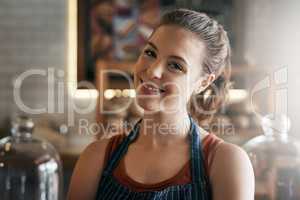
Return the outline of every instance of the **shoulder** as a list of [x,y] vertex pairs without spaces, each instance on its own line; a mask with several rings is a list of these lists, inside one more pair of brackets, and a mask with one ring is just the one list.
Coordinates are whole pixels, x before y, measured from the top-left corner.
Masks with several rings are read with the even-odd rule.
[[224,141],[225,142],[220,143],[217,150],[216,149],[215,161],[214,159],[215,164],[214,164],[216,168],[217,164],[223,163],[225,161],[231,161],[231,163],[226,164],[233,167],[246,166],[250,167],[252,168],[250,160],[247,154],[242,148],[238,146]]
[[[217,169],[221,165],[224,167],[230,167],[230,169],[235,170],[240,168],[238,167],[248,167],[250,171],[251,169],[252,171],[252,166],[249,158],[246,152],[240,147],[236,145],[227,142],[223,142],[219,144],[217,149],[216,150],[215,156],[213,164],[213,169]],[[219,171],[214,170],[216,174]]]
[[250,200],[254,199],[254,175],[252,166],[249,158],[246,152],[241,148],[236,145],[225,142],[222,142],[218,147],[216,151],[214,159],[212,164],[211,175],[211,179],[213,190],[213,194],[216,200],[220,199],[243,200]]
[[[77,162],[77,165],[82,163],[83,162],[81,161],[90,162],[99,162],[104,159],[106,149],[110,142],[113,141],[116,136],[115,136],[111,138],[102,138],[93,142],[88,145],[80,155],[80,156]],[[83,163],[85,166],[86,164]]]
[[109,146],[112,145],[119,143],[123,138],[124,136],[123,134],[119,134],[111,137],[102,137],[102,138],[91,143],[87,146],[81,154],[77,162],[76,167],[92,167],[88,164],[93,164],[93,166],[99,168],[101,172],[103,166],[104,158],[105,160],[105,155]]
[[115,140],[119,136],[115,136],[110,138],[103,138],[93,142],[86,147],[79,157],[78,161],[77,161],[72,175],[69,189],[68,194],[68,200],[85,199],[93,199],[97,189],[98,183],[100,179],[104,165],[106,149],[111,141]]

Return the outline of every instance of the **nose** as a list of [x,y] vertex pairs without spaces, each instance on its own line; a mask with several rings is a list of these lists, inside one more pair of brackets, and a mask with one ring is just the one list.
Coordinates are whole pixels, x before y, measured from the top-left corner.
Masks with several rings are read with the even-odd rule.
[[147,70],[147,74],[150,79],[161,79],[163,72],[163,66],[161,62],[155,62],[150,65],[152,66],[149,66]]

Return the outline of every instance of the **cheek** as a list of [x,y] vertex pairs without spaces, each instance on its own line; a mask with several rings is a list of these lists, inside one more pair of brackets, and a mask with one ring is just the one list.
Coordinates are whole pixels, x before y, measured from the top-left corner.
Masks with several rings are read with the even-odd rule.
[[144,66],[140,59],[135,63],[134,68],[134,74],[133,72],[134,78],[134,82],[135,86],[137,86],[139,82],[139,77],[141,77],[140,75],[143,70],[143,66]]
[[176,95],[178,99],[179,97],[183,103],[187,103],[189,100],[193,91],[193,87],[192,82],[185,78],[179,78],[178,80],[170,82],[169,83],[165,88],[166,88],[167,94],[165,95]]
[[183,96],[187,94],[186,93],[188,90],[186,82],[185,83],[184,79],[178,78],[177,80],[167,81],[165,85],[165,87],[167,94],[172,95],[179,95],[183,97]]
[[165,87],[166,92],[171,95],[172,94],[180,94],[181,92],[181,88],[179,87],[181,87],[178,83],[174,82],[170,83],[168,83]]
[[146,67],[147,65],[144,58],[141,57],[143,56],[140,56],[134,65],[134,71],[137,72],[143,71]]
[[146,69],[149,64],[149,60],[147,59],[142,55],[140,55],[135,65],[135,70],[138,71],[142,71]]

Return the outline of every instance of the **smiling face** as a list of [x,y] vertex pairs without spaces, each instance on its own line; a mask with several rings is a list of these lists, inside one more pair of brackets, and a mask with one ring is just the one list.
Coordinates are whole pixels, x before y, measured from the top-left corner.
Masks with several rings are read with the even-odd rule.
[[137,93],[136,97],[138,105],[143,108],[147,112],[155,112],[160,111],[171,112],[178,111],[178,109],[186,108],[186,105],[192,93],[200,84],[203,76],[202,71],[202,65],[205,54],[205,45],[195,34],[176,25],[163,25],[158,28],[155,31],[149,39],[147,44],[143,50],[135,66],[134,78],[134,82]]

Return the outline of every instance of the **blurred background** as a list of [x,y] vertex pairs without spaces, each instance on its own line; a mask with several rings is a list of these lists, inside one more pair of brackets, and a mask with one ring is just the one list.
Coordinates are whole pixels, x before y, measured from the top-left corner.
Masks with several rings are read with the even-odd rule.
[[[232,67],[231,71],[233,86],[229,93],[228,103],[218,112],[210,123],[203,122],[204,127],[225,140],[242,146],[253,137],[263,134],[261,117],[270,114],[283,114],[289,117],[291,126],[288,132],[295,140],[300,139],[300,106],[299,101],[300,75],[300,0],[294,0],[151,0],[147,1],[119,0],[112,1],[96,0],[82,1],[71,0],[67,1],[55,0],[0,0],[0,139],[10,135],[11,122],[18,114],[25,114],[31,117],[35,124],[34,135],[44,139],[54,145],[62,159],[64,174],[64,190],[67,191],[70,176],[77,158],[86,145],[103,136],[103,131],[96,125],[113,123],[120,124],[127,122],[134,123],[143,113],[133,102],[135,93],[124,76],[132,77],[133,64],[151,31],[158,21],[159,17],[165,10],[178,7],[190,8],[199,11],[205,12],[223,24],[229,35],[232,47]],[[100,109],[113,111],[125,106],[129,107],[117,113],[105,114]],[[125,73],[101,73],[108,69],[119,70]],[[86,112],[79,112],[90,105]]]

